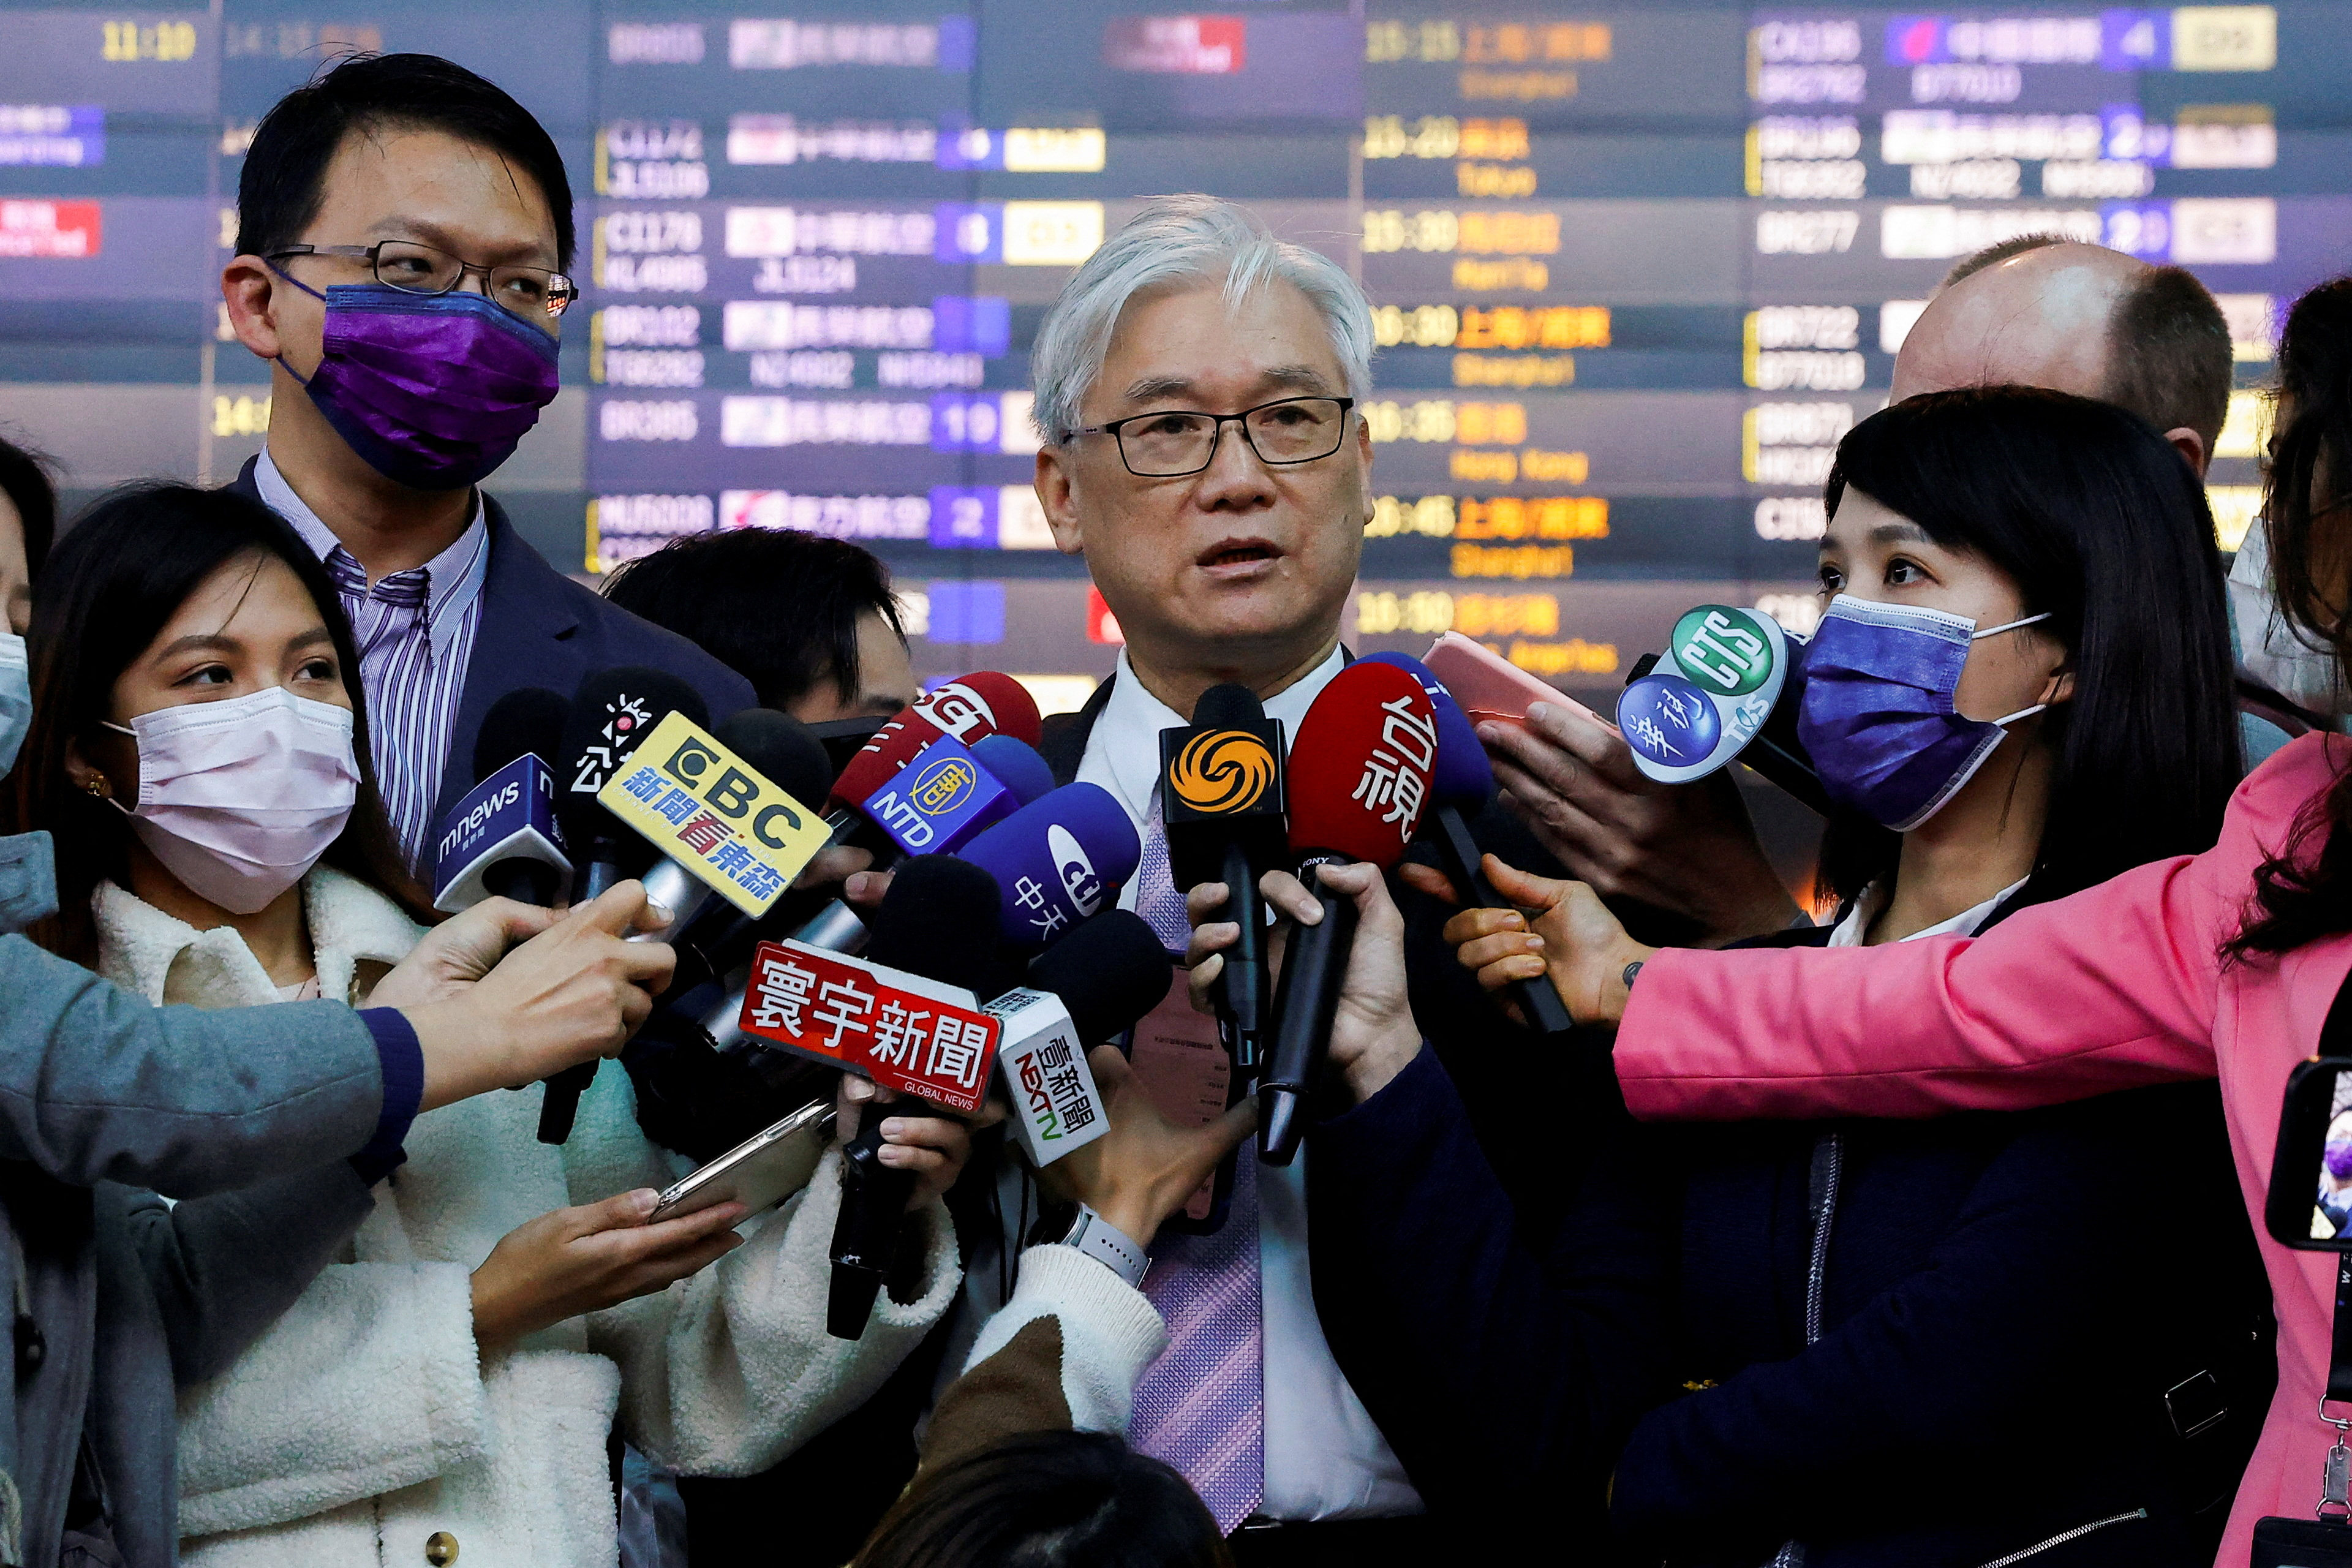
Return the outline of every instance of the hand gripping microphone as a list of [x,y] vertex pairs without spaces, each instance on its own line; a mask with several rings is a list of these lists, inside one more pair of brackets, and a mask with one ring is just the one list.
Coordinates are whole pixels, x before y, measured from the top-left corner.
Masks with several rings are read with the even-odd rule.
[[1023,985],[989,1002],[987,1010],[1003,1024],[997,1061],[1014,1131],[1032,1165],[1043,1168],[1108,1131],[1108,1108],[1087,1059],[1087,1049],[1125,1033],[1160,1005],[1167,994],[1170,971],[1166,953],[1148,922],[1131,911],[1110,909],[1083,921],[1031,963]]
[[[634,837],[596,796],[654,728],[674,712],[699,724],[708,719],[707,706],[688,684],[665,671],[638,666],[594,672],[583,680],[572,702],[557,762],[556,810],[579,871],[574,901],[588,902],[633,874],[644,858]],[[582,1093],[595,1076],[595,1062],[569,1068],[547,1079],[538,1130],[540,1142],[559,1144],[567,1141]]]
[[[1364,662],[1390,664],[1415,677],[1433,703],[1437,725],[1438,745],[1432,792],[1432,808],[1425,814],[1422,836],[1438,850],[1445,871],[1467,904],[1475,907],[1510,908],[1484,876],[1480,851],[1468,829],[1468,820],[1485,808],[1494,795],[1493,767],[1466,715],[1425,665],[1403,654],[1385,653],[1369,657]],[[1573,1020],[1547,976],[1511,983],[1509,993],[1531,1029],[1546,1036],[1565,1035],[1574,1027]]]
[[[868,961],[967,990],[977,996],[995,995],[1009,988],[993,942],[973,939],[992,927],[1001,900],[993,879],[976,866],[941,855],[910,859],[871,916]],[[827,1332],[836,1338],[860,1339],[877,1294],[896,1257],[905,1214],[915,1183],[914,1173],[880,1163],[881,1123],[889,1117],[930,1113],[920,1100],[901,1100],[886,1108],[869,1101],[857,1135],[843,1147],[843,1193],[831,1253],[832,1272],[827,1308]]]
[[572,879],[572,868],[555,816],[556,778],[547,760],[559,757],[570,704],[561,694],[533,687],[509,692],[492,704],[478,732],[472,760],[477,786],[444,816],[436,842],[435,908],[454,914],[492,896],[543,907],[560,902]]
[[1293,929],[1274,1001],[1274,1043],[1260,1087],[1260,1158],[1266,1163],[1287,1165],[1305,1131],[1304,1102],[1325,1058],[1357,921],[1353,901],[1326,888],[1315,872],[1319,865],[1364,861],[1387,868],[1400,858],[1417,828],[1433,778],[1438,740],[1434,709],[1418,679],[1391,665],[1362,661],[1340,670],[1309,708],[1292,748],[1289,774],[1289,838],[1300,879],[1322,908],[1320,923]]
[[1228,952],[1214,992],[1223,1042],[1241,1080],[1254,1079],[1264,1064],[1269,990],[1265,910],[1257,878],[1286,859],[1284,741],[1281,723],[1266,719],[1258,698],[1245,686],[1229,683],[1211,688],[1197,702],[1192,725],[1161,730],[1161,808],[1174,887],[1181,893],[1202,882],[1223,881],[1229,892],[1218,918],[1237,922],[1241,935]]

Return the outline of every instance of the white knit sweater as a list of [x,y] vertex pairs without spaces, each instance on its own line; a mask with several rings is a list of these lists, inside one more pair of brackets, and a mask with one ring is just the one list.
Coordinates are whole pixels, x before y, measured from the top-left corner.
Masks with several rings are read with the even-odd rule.
[[[561,1149],[537,1142],[538,1091],[483,1095],[418,1117],[406,1142],[408,1162],[375,1190],[376,1206],[346,1251],[223,1377],[182,1392],[179,1478],[184,1562],[195,1568],[413,1568],[436,1531],[455,1537],[466,1568],[614,1568],[618,1556],[604,1447],[614,1420],[638,1447],[686,1473],[749,1474],[770,1466],[870,1396],[951,1304],[960,1277],[944,1208],[932,1205],[924,1291],[911,1305],[881,1297],[865,1338],[847,1342],[824,1332],[829,1242],[838,1205],[837,1154],[829,1154],[808,1190],[751,1226],[749,1242],[713,1267],[657,1294],[555,1326],[485,1357],[474,1342],[469,1275],[508,1231],[547,1210],[673,1181],[685,1167],[638,1132],[627,1075],[606,1062],[583,1100],[573,1138]],[[274,1003],[278,990],[233,929],[200,932],[117,888],[102,885],[95,900],[102,974],[149,999],[216,1007]],[[320,868],[302,886],[322,994],[356,1001],[420,934],[387,899],[349,877]]]

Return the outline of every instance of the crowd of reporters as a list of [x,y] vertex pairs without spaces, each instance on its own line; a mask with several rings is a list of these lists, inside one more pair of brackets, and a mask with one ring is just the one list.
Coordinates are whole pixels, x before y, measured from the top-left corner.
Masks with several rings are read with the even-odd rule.
[[[510,97],[448,61],[394,55],[338,64],[264,119],[244,165],[228,319],[274,378],[269,444],[230,487],[132,486],[60,525],[38,461],[0,450],[0,592],[26,657],[0,641],[1,914],[0,1275],[14,1301],[12,1402],[0,1412],[0,1565],[811,1563],[1403,1563],[1538,1542],[1570,1561],[1758,1565],[2247,1563],[2263,1514],[2309,1512],[2333,1285],[2249,1223],[2284,1067],[2316,1040],[2352,921],[2342,884],[2343,474],[2352,471],[2352,281],[2322,285],[2286,316],[2263,521],[2225,579],[2202,485],[2232,384],[2230,332],[2192,276],[2032,237],[1956,268],[1897,356],[1894,400],[1840,443],[1796,723],[1828,819],[1811,911],[1767,858],[1731,777],[1658,784],[1606,721],[1563,700],[1494,712],[1400,655],[1356,660],[1338,638],[1369,512],[1369,307],[1343,270],[1211,197],[1157,199],[1075,274],[1036,338],[1040,502],[1122,623],[1119,668],[1080,712],[1043,717],[1017,682],[985,670],[920,691],[886,570],[848,542],[753,530],[680,540],[586,589],[551,568],[482,488],[549,400],[575,237],[561,155]],[[806,1047],[790,982],[761,999],[759,965],[809,962],[1000,1026],[1046,1016],[1066,1045],[1033,1112],[982,1075],[964,1107]],[[653,732],[687,737],[791,825],[789,887],[758,857],[636,825],[613,792]],[[799,1114],[831,1131],[780,1205],[676,1205],[679,1180]]]

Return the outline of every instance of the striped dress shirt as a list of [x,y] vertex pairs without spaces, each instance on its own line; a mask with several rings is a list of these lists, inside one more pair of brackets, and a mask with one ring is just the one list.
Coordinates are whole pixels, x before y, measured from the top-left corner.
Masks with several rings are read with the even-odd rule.
[[286,519],[317,554],[335,583],[359,651],[374,768],[392,827],[410,862],[420,865],[429,837],[467,670],[478,632],[489,551],[487,520],[478,490],[473,518],[455,542],[425,564],[368,582],[364,568],[289,486],[265,448],[255,469],[255,481],[264,501]]

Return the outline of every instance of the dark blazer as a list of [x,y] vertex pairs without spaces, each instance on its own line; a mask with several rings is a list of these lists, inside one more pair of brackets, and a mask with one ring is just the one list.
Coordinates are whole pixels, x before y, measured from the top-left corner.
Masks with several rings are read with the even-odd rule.
[[[499,699],[516,689],[543,686],[569,698],[584,677],[597,670],[623,666],[651,666],[685,679],[701,694],[714,721],[757,703],[751,683],[683,637],[626,612],[555,570],[511,525],[495,497],[482,496],[490,541],[478,633],[466,675],[434,816],[435,824],[473,786],[472,755],[484,717]],[[258,500],[253,458],[230,487]]]
[[[1427,1056],[1377,1097],[1310,1133],[1317,1248],[1317,1298],[1343,1367],[1434,1511],[1475,1522],[1537,1495],[1595,1519],[1609,1485],[1608,1522],[1586,1560],[1753,1568],[1791,1538],[1806,1542],[1806,1568],[1974,1568],[2096,1521],[2148,1510],[2025,1559],[2034,1568],[2209,1563],[2221,1520],[2190,1511],[2229,1495],[2268,1396],[2241,1364],[2261,1298],[2212,1085],[2178,1085],[2027,1113],[1909,1121],[1634,1128],[1620,1117],[1617,1134],[1558,1223],[1529,1226],[1485,1160],[1458,1099]],[[2209,1367],[2228,1379],[2233,1419],[2189,1445],[2174,1436],[2163,1392]],[[1556,1148],[1551,1112],[1531,1098],[1517,1137]],[[2116,1278],[2136,1279],[2144,1310],[2116,1319]],[[1765,939],[1776,944],[1825,943],[1826,930]],[[1815,1217],[1827,1206],[1828,1247],[1814,1253]],[[1819,1337],[1808,1343],[1808,1300],[1819,1303]]]

